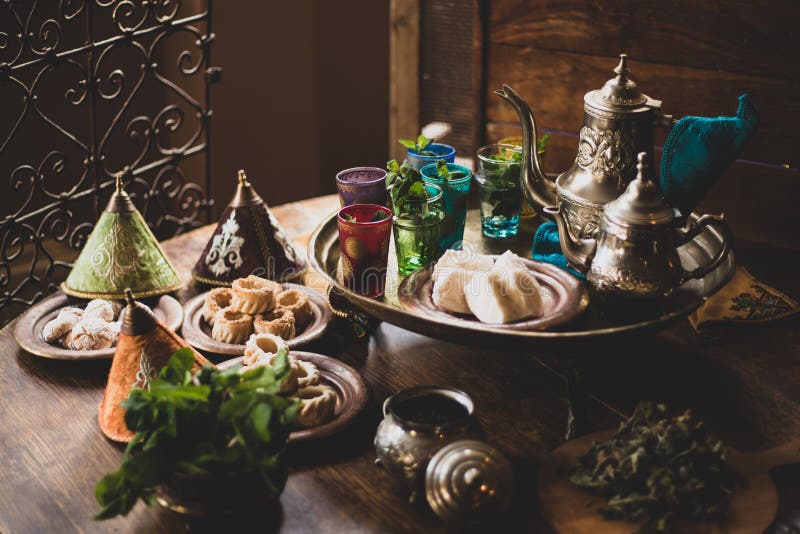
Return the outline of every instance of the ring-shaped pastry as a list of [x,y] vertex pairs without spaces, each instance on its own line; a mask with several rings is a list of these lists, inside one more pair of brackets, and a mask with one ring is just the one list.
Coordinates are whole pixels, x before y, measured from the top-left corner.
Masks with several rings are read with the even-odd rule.
[[318,385],[320,382],[320,374],[318,369],[313,363],[301,360],[298,359],[298,387],[301,388]]
[[205,297],[202,312],[202,316],[206,323],[213,327],[214,317],[218,311],[228,308],[231,304],[232,298],[232,290],[229,288],[213,288]]
[[313,311],[307,293],[300,289],[292,288],[283,291],[278,294],[276,298],[276,307],[280,309],[285,309],[291,311],[294,316],[296,330],[301,331],[310,323],[313,318]]
[[295,318],[291,311],[287,309],[276,309],[275,310],[256,315],[254,319],[254,332],[258,334],[263,333],[268,333],[276,335],[285,340],[290,339],[295,336]]
[[253,315],[272,310],[275,306],[275,297],[280,288],[278,283],[253,275],[244,278],[236,279],[232,284],[232,293],[231,308],[236,311]]
[[331,420],[334,416],[336,401],[336,396],[332,388],[324,385],[315,385],[299,389],[291,398],[300,400],[301,404],[293,422],[294,426],[301,429],[311,428],[325,423]]
[[244,343],[252,333],[253,319],[251,315],[233,310],[229,308],[219,311],[214,317],[214,323],[212,329],[212,338],[223,343],[238,344]]

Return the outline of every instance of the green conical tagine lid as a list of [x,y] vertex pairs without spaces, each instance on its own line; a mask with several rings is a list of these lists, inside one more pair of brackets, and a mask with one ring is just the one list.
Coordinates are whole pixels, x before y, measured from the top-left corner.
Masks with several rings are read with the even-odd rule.
[[179,289],[182,285],[179,277],[143,218],[122,186],[122,179],[120,174],[117,178],[116,188],[105,210],[101,215],[66,280],[61,286],[66,294],[81,298],[125,299],[125,289],[129,288],[140,298],[167,293]]

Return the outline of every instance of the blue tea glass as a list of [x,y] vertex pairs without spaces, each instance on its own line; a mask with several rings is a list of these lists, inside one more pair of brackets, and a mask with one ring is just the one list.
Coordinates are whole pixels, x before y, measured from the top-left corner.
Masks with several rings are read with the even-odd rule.
[[429,152],[432,154],[421,154],[412,149],[407,149],[407,154],[406,158],[410,165],[418,171],[424,166],[435,162],[439,160],[444,160],[448,163],[453,163],[456,152],[455,148],[449,145],[437,143],[431,143],[425,148],[424,152]]
[[437,185],[442,189],[445,217],[442,223],[439,244],[440,252],[449,248],[461,249],[463,238],[467,208],[467,203],[472,177],[471,170],[458,164],[450,163],[446,166],[453,177],[449,180],[440,177],[435,164],[426,165],[420,171],[424,182]]
[[522,204],[522,191],[520,186],[521,150],[518,146],[496,144],[483,147],[478,150],[479,170],[476,176],[476,180],[479,186],[480,207],[482,228],[483,235],[492,238],[504,238],[516,236],[518,232],[520,215]]

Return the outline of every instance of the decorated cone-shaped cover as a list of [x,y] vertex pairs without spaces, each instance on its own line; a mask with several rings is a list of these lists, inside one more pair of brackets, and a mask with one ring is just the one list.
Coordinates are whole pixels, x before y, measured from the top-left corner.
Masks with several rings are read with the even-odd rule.
[[122,186],[121,174],[117,178],[116,189],[107,206],[101,215],[68,276],[61,286],[66,294],[82,298],[124,299],[125,289],[129,288],[140,298],[168,293],[179,289],[182,285],[179,277],[143,218]]
[[[125,425],[125,409],[120,405],[134,387],[148,389],[150,380],[155,378],[171,357],[179,349],[189,346],[183,339],[154,317],[149,308],[135,301],[132,293],[128,289],[126,293],[127,305],[121,315],[121,328],[103,399],[99,407],[98,421],[102,432],[111,440],[121,442],[129,442],[134,435]],[[196,370],[209,361],[195,351]]]
[[215,231],[193,270],[193,278],[200,283],[217,286],[230,286],[233,281],[252,274],[277,281],[286,281],[299,277],[305,269],[306,265],[286,236],[265,202],[255,191],[247,180],[244,170],[239,170],[236,194],[222,215]]

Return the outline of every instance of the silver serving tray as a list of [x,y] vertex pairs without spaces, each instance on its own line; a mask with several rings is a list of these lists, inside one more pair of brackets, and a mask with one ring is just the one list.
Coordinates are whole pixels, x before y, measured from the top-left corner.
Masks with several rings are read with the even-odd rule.
[[[687,282],[666,298],[640,303],[609,301],[596,294],[591,294],[587,310],[573,321],[550,330],[521,331],[478,323],[449,322],[411,312],[403,308],[399,301],[397,291],[402,278],[397,271],[394,245],[390,246],[389,261],[385,295],[380,299],[371,299],[352,292],[345,288],[337,275],[340,255],[336,212],[322,222],[311,235],[308,247],[308,254],[311,266],[353,305],[381,320],[427,336],[463,343],[474,343],[509,346],[527,346],[552,341],[578,340],[617,335],[666,326],[672,321],[689,315],[729,280],[736,268],[732,251],[719,267],[704,278]],[[481,235],[478,209],[470,209],[467,216],[464,243],[479,253],[499,254],[509,249],[523,257],[530,258],[532,237],[541,220],[522,220],[518,237],[506,239],[489,239]],[[680,260],[686,269],[692,269],[709,261],[722,245],[722,237],[716,229],[707,226],[696,238],[679,249]]]

